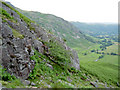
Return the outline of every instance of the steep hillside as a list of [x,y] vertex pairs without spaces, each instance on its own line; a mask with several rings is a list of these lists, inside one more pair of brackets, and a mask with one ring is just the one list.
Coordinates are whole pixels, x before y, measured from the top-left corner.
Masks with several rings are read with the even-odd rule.
[[49,14],[45,14],[38,12],[30,11],[26,11],[18,9],[18,10],[26,16],[30,18],[45,29],[49,32],[50,32],[59,37],[60,37],[66,41],[68,46],[73,47],[71,48],[78,47],[85,48],[89,46],[90,45],[94,45],[92,44],[96,42],[91,38],[86,36],[77,28],[69,22],[59,17]]
[[[80,67],[79,64],[79,60],[76,52],[68,47],[63,40],[55,36],[49,32],[47,32],[40,26],[39,26],[33,21],[26,17],[11,6],[4,2],[0,2],[1,5],[2,3],[2,7],[0,7],[0,20],[3,22],[0,22],[1,33],[0,38],[1,45],[0,47],[2,58],[1,57],[2,62],[0,67],[0,71],[2,69],[0,72],[0,76],[2,74],[0,83],[2,83],[4,87],[14,88],[15,87],[24,87],[28,86],[29,87],[33,86],[40,87],[58,87],[58,83],[62,85],[59,87],[79,87],[80,85],[75,86],[76,78],[74,78],[79,76],[79,81],[81,80],[80,78],[84,78],[85,76],[84,77],[80,71],[79,72]],[[40,80],[44,80],[42,82],[38,81]],[[20,80],[21,81],[23,82],[21,84]],[[52,82],[52,84],[49,83]]]

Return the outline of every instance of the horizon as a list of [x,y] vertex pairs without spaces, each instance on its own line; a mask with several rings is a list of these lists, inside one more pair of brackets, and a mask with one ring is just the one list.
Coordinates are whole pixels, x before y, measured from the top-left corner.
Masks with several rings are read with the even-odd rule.
[[[56,16],[59,17],[63,18],[65,20],[72,22],[90,23],[107,24],[117,24],[118,22],[118,1],[120,0],[109,0],[109,3],[108,0],[104,1],[106,0],[102,0],[98,2],[97,2],[94,0],[93,0],[90,2],[87,0],[83,1],[79,0],[73,0],[75,1],[71,0],[70,2],[67,2],[67,0],[66,1],[65,3],[64,0],[61,0],[61,2],[58,3],[60,4],[64,6],[60,7],[60,5],[59,6],[57,1],[53,0],[49,2],[48,0],[41,1],[41,0],[37,1],[39,0],[34,0],[34,2],[28,1],[29,0],[24,0],[25,3],[23,3],[23,0],[16,1],[6,0],[4,1],[9,2],[16,7],[21,9],[23,10],[30,11],[34,11],[46,14],[51,14]],[[39,5],[39,2],[42,2],[42,5]],[[87,4],[87,6],[86,8],[84,4]],[[89,2],[89,4],[85,3],[88,2]],[[77,11],[80,9],[80,12]],[[88,12],[91,10],[91,13]],[[29,4],[25,4],[27,3],[29,2]],[[66,6],[68,5],[68,7],[64,7]],[[80,6],[79,3],[80,3],[81,3]],[[83,4],[82,7],[81,4],[82,4]],[[101,6],[102,3],[102,7],[99,6]],[[73,7],[70,6],[73,5]],[[50,3],[45,3],[48,2]],[[90,9],[87,8],[89,7]],[[98,5],[99,3],[100,5]],[[96,10],[96,14],[95,12]],[[34,7],[31,7],[32,6]],[[76,7],[77,6],[79,7]],[[103,14],[100,14],[101,13]]]

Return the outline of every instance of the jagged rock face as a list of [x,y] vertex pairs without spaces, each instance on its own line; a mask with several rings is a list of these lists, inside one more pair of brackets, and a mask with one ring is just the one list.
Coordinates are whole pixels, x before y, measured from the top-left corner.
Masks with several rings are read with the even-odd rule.
[[[1,33],[0,41],[2,46],[0,46],[0,49],[2,49],[2,52],[0,54],[2,53],[2,66],[7,69],[7,71],[11,74],[16,75],[14,76],[19,77],[23,79],[27,79],[29,75],[29,73],[33,70],[35,65],[35,61],[30,59],[30,57],[34,55],[34,51],[33,48],[37,50],[39,52],[43,54],[44,54],[44,52],[43,43],[37,38],[43,39],[41,40],[49,42],[50,38],[51,37],[55,37],[57,41],[59,41],[64,46],[66,50],[68,50],[72,51],[73,55],[73,57],[71,57],[71,61],[72,61],[71,65],[77,69],[80,69],[79,62],[79,60],[76,52],[72,50],[68,47],[66,45],[61,39],[57,38],[53,35],[52,34],[48,34],[45,30],[38,26],[34,23],[31,23],[31,26],[34,27],[34,30],[30,30],[30,29],[24,20],[20,18],[20,17],[15,11],[4,5],[2,5],[2,8],[7,11],[10,15],[12,15],[17,22],[15,23],[8,19],[6,19],[6,22],[0,23],[1,29],[0,31]],[[13,35],[16,33],[14,32],[19,32],[22,37],[21,39],[20,37]]]
[[77,51],[72,50],[73,57],[71,57],[71,60],[72,64],[71,65],[77,69],[79,70],[80,68],[78,56],[76,52]]
[[[22,78],[25,79],[27,78],[29,74],[32,70],[34,68],[35,62],[29,59],[31,58],[29,58],[31,55],[31,51],[29,54],[29,48],[27,46],[31,45],[32,43],[27,42],[30,40],[26,38],[22,39],[16,38],[14,38],[12,33],[12,29],[8,27],[4,22],[2,25],[2,64],[8,71],[10,73]],[[30,47],[31,49],[31,46]]]

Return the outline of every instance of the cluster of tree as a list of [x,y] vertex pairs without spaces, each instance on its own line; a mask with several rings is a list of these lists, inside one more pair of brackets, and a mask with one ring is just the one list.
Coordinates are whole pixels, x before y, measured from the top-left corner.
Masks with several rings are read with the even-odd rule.
[[113,53],[108,53],[106,54],[113,55],[118,55],[118,54],[111,52]]
[[117,54],[112,52],[110,53],[98,52],[99,51],[95,52],[98,54],[102,54],[113,55],[119,55]]
[[[96,36],[96,38],[104,39],[107,38],[111,40],[115,40],[113,41],[118,42],[118,35],[116,34],[112,35],[106,35],[108,36],[104,35],[100,36]],[[104,43],[104,40],[103,41]]]
[[91,52],[95,52],[95,49],[94,49],[92,50],[91,51]]
[[114,44],[109,40],[103,39],[105,40],[99,41],[97,42],[100,44],[102,44],[100,47],[101,50],[104,51],[102,50],[107,49],[105,48]]
[[83,53],[83,55],[87,55],[87,53]]
[[[98,48],[97,50],[93,49],[93,50],[90,51],[93,52],[94,52],[98,54],[102,54],[113,55],[119,55],[116,53],[112,53],[114,52],[108,53],[98,51]],[[87,55],[85,52],[84,55]],[[102,49],[102,51],[103,51],[103,50]]]
[[112,40],[116,41],[114,42],[119,42],[118,39],[118,37],[112,37]]
[[98,54],[106,54],[103,52],[95,52]]
[[98,59],[100,59],[104,57],[104,55],[101,55],[101,57],[100,55]]

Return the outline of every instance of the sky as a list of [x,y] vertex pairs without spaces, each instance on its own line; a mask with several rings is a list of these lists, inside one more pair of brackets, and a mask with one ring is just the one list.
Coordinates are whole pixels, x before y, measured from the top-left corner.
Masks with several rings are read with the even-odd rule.
[[55,15],[64,19],[68,21],[77,21],[81,22],[96,23],[117,23],[118,21],[118,3],[120,0],[4,0],[10,2],[15,6],[21,9],[29,11],[37,11],[42,13],[51,14]]

